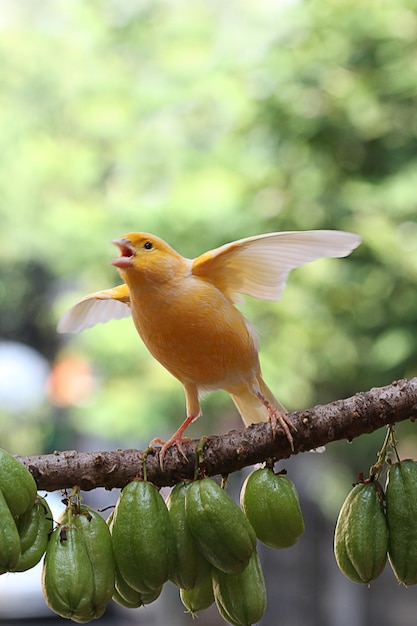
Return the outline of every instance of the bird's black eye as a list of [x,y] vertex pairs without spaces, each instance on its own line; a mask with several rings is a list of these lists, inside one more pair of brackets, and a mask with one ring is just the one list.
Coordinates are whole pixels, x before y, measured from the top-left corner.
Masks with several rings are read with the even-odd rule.
[[153,248],[153,244],[149,241],[147,241],[145,242],[143,247],[148,250],[152,249]]

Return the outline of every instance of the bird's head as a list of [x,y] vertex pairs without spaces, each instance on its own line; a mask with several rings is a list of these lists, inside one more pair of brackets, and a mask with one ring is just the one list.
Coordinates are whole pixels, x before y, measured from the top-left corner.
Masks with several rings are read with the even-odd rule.
[[120,256],[111,260],[111,264],[118,268],[125,282],[132,284],[135,281],[149,281],[155,283],[160,283],[165,282],[170,279],[173,274],[178,272],[179,268],[187,261],[165,242],[154,235],[146,233],[128,233],[112,241],[119,248]]

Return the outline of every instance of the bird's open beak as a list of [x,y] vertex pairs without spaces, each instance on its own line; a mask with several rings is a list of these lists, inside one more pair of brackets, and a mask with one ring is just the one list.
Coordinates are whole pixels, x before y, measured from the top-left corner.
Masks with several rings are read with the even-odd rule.
[[120,250],[120,256],[111,260],[110,263],[114,266],[120,269],[126,269],[132,266],[133,262],[133,258],[135,255],[135,251],[132,245],[128,239],[124,238],[120,238],[112,241]]

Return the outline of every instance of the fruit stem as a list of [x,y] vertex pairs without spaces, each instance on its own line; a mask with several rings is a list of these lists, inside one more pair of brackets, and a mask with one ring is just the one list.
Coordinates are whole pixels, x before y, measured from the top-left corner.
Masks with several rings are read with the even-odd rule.
[[147,481],[147,457],[150,453],[154,454],[154,449],[151,445],[143,451],[142,458],[142,473],[143,479],[146,483]]
[[265,468],[274,471],[275,459],[271,457],[268,457],[265,461]]
[[205,472],[204,467],[204,449],[207,444],[208,440],[207,436],[203,436],[196,447],[195,458],[195,464],[194,479],[196,480],[201,477],[204,477]]
[[389,425],[390,441],[390,445],[392,449],[393,450],[397,461],[400,462],[400,457],[397,448],[395,437],[395,429],[394,425]]
[[390,424],[387,427],[387,432],[381,449],[378,454],[377,462],[370,469],[370,478],[378,480],[382,472],[383,468],[388,456],[388,447],[392,448],[398,460],[399,460],[397,449],[396,447],[394,434],[395,430],[394,425]]
[[229,480],[229,475],[227,474],[223,474],[222,477],[221,481],[221,485],[220,485],[222,489],[226,490]]
[[79,513],[81,504],[81,498],[80,489],[78,486],[74,486],[68,498],[68,503],[67,507],[68,513],[68,524],[71,524],[74,511],[77,515]]

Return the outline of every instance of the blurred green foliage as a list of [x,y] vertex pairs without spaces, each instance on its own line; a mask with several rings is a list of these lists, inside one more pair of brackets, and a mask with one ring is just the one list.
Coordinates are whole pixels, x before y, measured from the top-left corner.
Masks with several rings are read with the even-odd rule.
[[[88,391],[58,410],[51,401],[33,410],[30,434],[23,439],[15,414],[2,411],[0,433],[3,444],[33,453],[57,443],[49,422],[60,410],[78,432],[104,436],[118,443],[139,446],[154,436],[167,436],[185,417],[182,387],[149,357],[129,319],[94,328],[76,337],[57,337],[54,326],[60,314],[80,296],[118,283],[118,275],[107,261],[115,254],[108,242],[126,231],[143,230],[156,233],[190,258],[233,239],[267,231],[324,228],[346,229],[362,234],[364,244],[348,259],[320,261],[293,272],[281,304],[248,300],[244,310],[261,334],[261,359],[266,380],[289,410],[321,403],[416,374],[417,264],[417,15],[412,0],[326,0],[301,3],[257,2],[223,3],[177,0],[78,0],[34,3],[21,0],[2,3],[0,22],[0,202],[2,280],[0,286],[1,338],[24,342],[43,352],[53,366],[69,355],[84,359],[92,372]],[[227,396],[218,392],[204,402],[205,415],[189,433],[222,432],[241,424]]]

